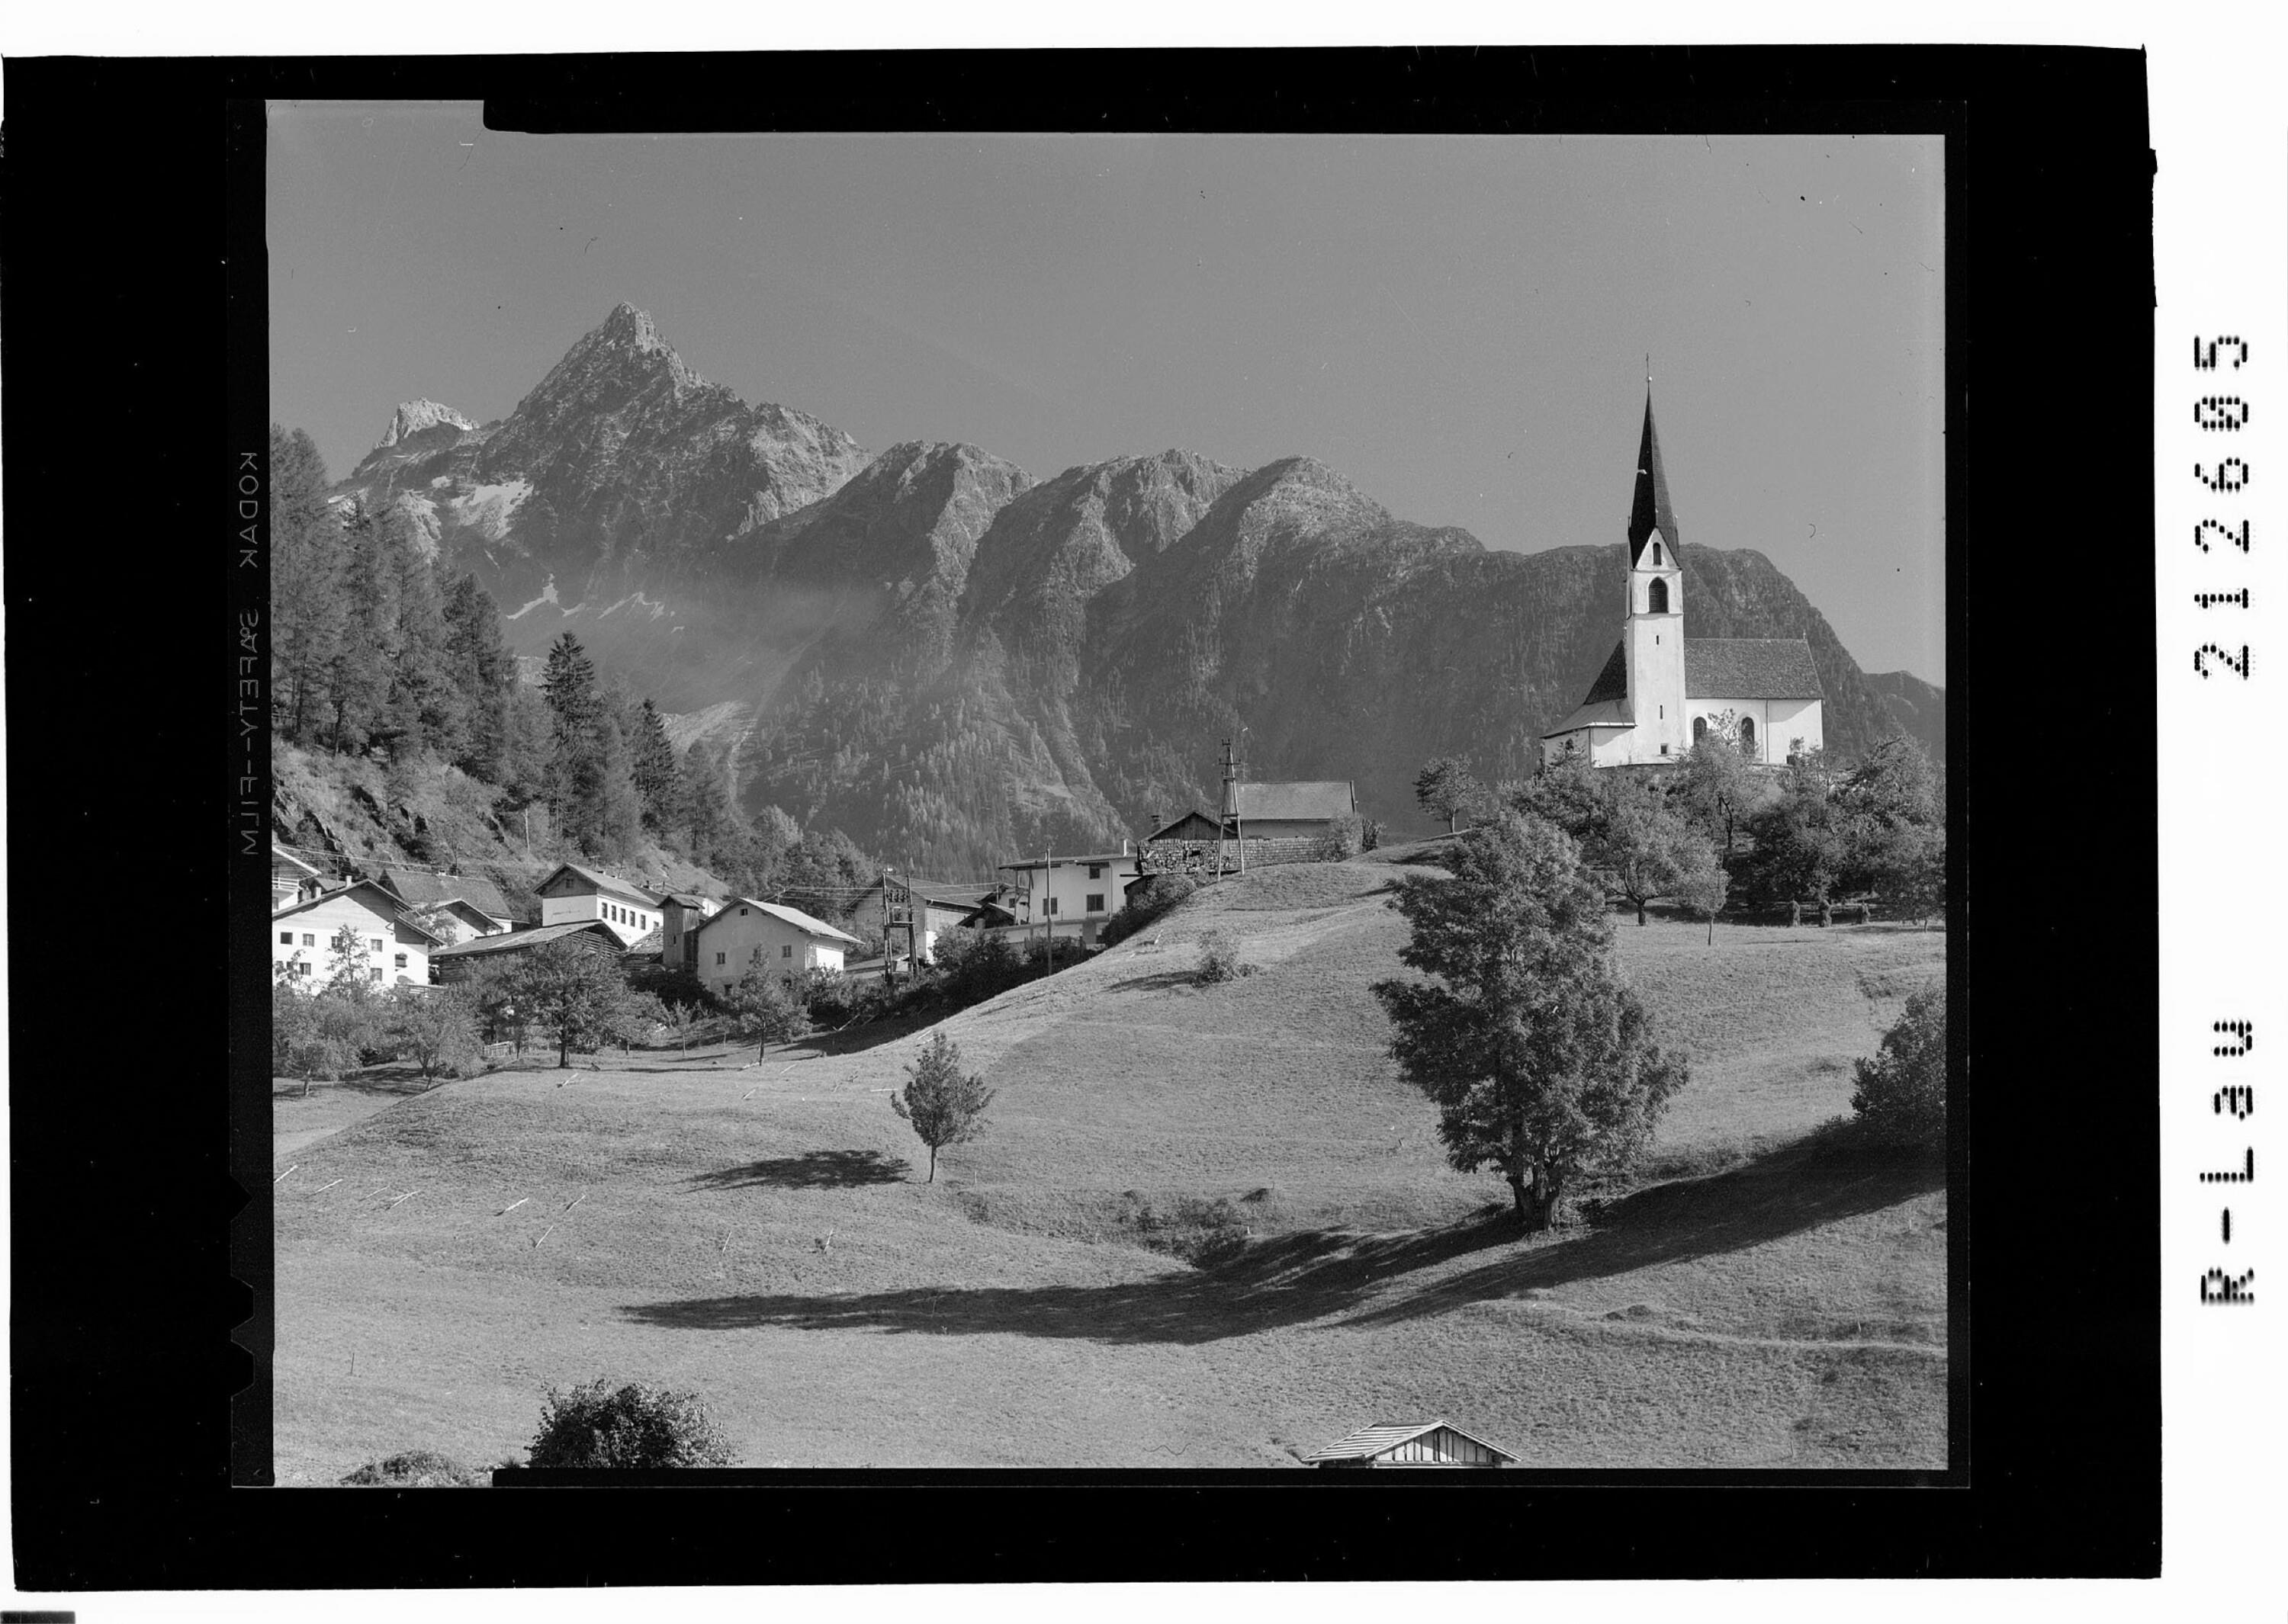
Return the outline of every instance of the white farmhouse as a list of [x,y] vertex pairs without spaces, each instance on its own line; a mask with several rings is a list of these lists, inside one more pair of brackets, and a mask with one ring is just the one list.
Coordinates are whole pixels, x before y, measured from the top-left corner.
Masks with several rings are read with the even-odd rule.
[[600,919],[611,926],[625,948],[662,925],[662,909],[657,897],[625,881],[568,862],[561,864],[536,888],[541,905],[542,926]]
[[1052,935],[1076,937],[1092,946],[1104,922],[1124,905],[1125,887],[1140,875],[1139,860],[1124,839],[1119,852],[1058,856],[1001,865],[999,871],[1013,876],[1013,886],[999,904],[1014,916],[1014,934],[1045,930]]
[[1823,688],[1806,640],[1687,638],[1677,530],[1659,451],[1648,386],[1628,539],[1627,608],[1621,639],[1578,707],[1543,740],[1543,759],[1579,753],[1598,767],[1674,764],[1712,727],[1728,729],[1749,761],[1776,763],[1797,751],[1823,749]]
[[444,944],[439,937],[408,917],[401,901],[377,883],[362,882],[329,891],[274,912],[271,923],[273,965],[287,965],[286,977],[310,991],[325,986],[335,973],[335,938],[346,926],[359,947],[357,966],[376,986],[429,985],[429,953]]
[[759,963],[791,975],[816,969],[839,971],[844,967],[846,948],[863,945],[854,936],[788,906],[735,897],[711,916],[686,930],[695,958],[695,971],[711,991],[722,996]]

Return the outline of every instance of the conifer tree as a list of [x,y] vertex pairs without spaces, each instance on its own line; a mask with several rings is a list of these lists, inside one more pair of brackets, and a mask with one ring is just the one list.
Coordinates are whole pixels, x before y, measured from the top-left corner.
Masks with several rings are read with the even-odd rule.
[[603,708],[592,662],[568,630],[550,648],[542,688],[552,718],[552,746],[546,774],[546,793],[552,827],[586,850],[600,830],[601,742],[598,735]]
[[702,741],[695,739],[685,752],[681,765],[679,795],[693,862],[711,866],[735,830],[728,786],[717,759]]
[[631,721],[632,772],[641,803],[643,826],[657,834],[679,830],[684,823],[679,804],[682,788],[677,758],[661,716],[653,700],[647,696]]
[[361,503],[354,506],[344,523],[343,632],[329,666],[326,684],[333,751],[362,752],[376,737],[398,654],[397,574],[387,555],[385,537],[372,510]]
[[271,647],[274,725],[293,742],[309,740],[325,712],[327,674],[340,646],[345,615],[340,526],[325,499],[326,469],[314,444],[306,432],[273,424],[270,434],[272,537],[271,561]]
[[472,574],[464,574],[455,582],[441,607],[446,630],[445,662],[449,677],[460,696],[465,722],[461,747],[454,759],[468,774],[505,787],[511,780],[512,710],[518,667],[504,638],[497,604]]

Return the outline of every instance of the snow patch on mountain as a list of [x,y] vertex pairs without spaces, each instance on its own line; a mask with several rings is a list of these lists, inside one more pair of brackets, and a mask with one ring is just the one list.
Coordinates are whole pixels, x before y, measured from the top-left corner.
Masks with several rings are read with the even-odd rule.
[[499,484],[474,485],[451,498],[449,503],[458,525],[479,531],[489,542],[504,539],[515,512],[532,492],[528,480],[519,477]]
[[547,579],[540,595],[531,599],[513,612],[502,616],[504,621],[518,620],[530,611],[544,604],[557,608],[561,613],[570,613],[563,608],[558,595],[555,578],[552,574]]

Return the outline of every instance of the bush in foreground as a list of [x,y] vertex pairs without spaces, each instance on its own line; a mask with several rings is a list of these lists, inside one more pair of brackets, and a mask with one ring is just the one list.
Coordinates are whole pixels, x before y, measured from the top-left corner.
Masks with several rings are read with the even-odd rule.
[[1911,996],[1898,1022],[1883,1035],[1878,1057],[1855,1062],[1857,1086],[1851,1103],[1863,1131],[1878,1142],[1900,1146],[1934,1147],[1943,1142],[1946,1121],[1947,1049],[1946,1037],[1946,992],[1942,983]]
[[1238,941],[1227,931],[1214,929],[1200,938],[1200,956],[1197,981],[1203,985],[1212,985],[1233,980],[1252,972],[1254,967],[1240,961]]
[[366,1463],[340,1479],[342,1485],[387,1487],[489,1487],[489,1473],[469,1467],[450,1457],[426,1449],[401,1453],[381,1461]]
[[568,1391],[548,1389],[540,1427],[530,1446],[530,1467],[636,1470],[727,1465],[735,1460],[734,1452],[716,1430],[697,1394],[669,1390],[638,1382],[612,1390],[601,1377]]

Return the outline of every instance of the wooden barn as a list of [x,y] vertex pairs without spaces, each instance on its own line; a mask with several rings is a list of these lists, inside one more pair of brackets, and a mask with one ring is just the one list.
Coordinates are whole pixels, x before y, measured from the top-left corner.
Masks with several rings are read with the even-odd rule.
[[1442,1419],[1423,1423],[1368,1426],[1305,1457],[1304,1463],[1323,1469],[1363,1468],[1440,1468],[1496,1469],[1517,1464],[1517,1457],[1465,1432]]

